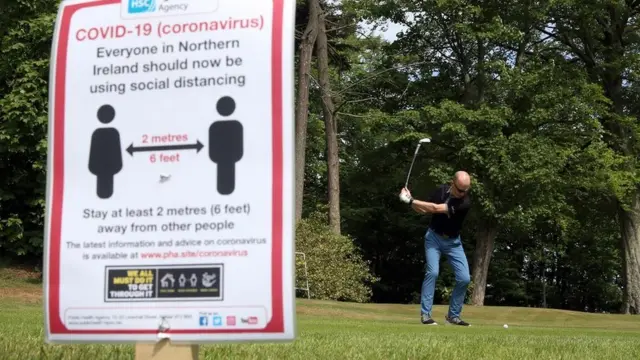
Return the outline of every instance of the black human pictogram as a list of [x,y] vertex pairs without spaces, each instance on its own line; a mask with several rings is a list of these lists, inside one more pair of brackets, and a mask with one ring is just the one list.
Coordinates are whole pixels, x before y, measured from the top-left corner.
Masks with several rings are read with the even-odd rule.
[[[243,126],[238,120],[220,120],[213,123],[209,129],[209,156],[212,161],[217,164],[217,191],[223,195],[230,195],[235,189],[235,165],[243,156]],[[230,96],[224,96],[217,101],[216,108],[219,114],[225,117],[232,115],[235,111],[236,105],[235,101]]]
[[[97,196],[102,199],[107,199],[111,197],[114,191],[114,176],[120,172],[123,166],[122,152],[121,147],[120,136],[118,130],[112,127],[98,128],[93,132],[90,145],[89,164],[89,171],[97,177]],[[97,112],[97,117],[100,122],[104,124],[109,124],[115,119],[115,109],[110,105],[107,104],[100,107]]]

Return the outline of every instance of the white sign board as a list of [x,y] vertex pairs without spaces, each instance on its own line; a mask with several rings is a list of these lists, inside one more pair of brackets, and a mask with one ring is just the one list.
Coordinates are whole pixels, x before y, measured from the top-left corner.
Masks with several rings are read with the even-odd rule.
[[51,63],[49,147],[45,247],[46,341],[51,342],[156,342],[160,331],[176,342],[208,342],[294,339],[294,129],[293,77],[295,1],[284,0],[68,0],[61,4],[54,33]]

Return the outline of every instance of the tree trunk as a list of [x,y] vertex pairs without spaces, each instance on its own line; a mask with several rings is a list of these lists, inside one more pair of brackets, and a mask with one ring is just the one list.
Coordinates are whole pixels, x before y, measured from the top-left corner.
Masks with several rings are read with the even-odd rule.
[[296,223],[301,219],[302,215],[304,188],[304,182],[306,151],[307,128],[308,118],[309,92],[309,82],[313,50],[316,41],[318,28],[319,0],[309,0],[309,19],[302,37],[299,49],[298,82],[297,86],[298,90],[296,102],[296,130],[295,139],[296,143],[295,147],[296,185],[296,200],[295,219]]
[[473,289],[471,301],[474,306],[484,306],[484,301],[486,288],[490,261],[494,250],[494,242],[498,230],[497,225],[493,222],[487,222],[480,224],[476,236],[476,247],[474,251],[472,274],[473,284]]
[[329,214],[329,226],[334,233],[340,234],[340,206],[339,169],[339,159],[337,135],[337,120],[335,117],[335,107],[332,99],[329,76],[328,47],[328,41],[326,31],[325,14],[324,12],[319,15],[317,42],[316,40],[316,52],[319,77],[319,83],[321,91],[323,115],[325,123],[325,129],[328,171],[328,192]]
[[640,192],[635,194],[631,207],[628,211],[621,208],[619,210],[620,223],[622,231],[622,236],[621,253],[623,269],[622,270],[624,288],[623,291],[623,303],[621,312],[625,314],[640,314]]

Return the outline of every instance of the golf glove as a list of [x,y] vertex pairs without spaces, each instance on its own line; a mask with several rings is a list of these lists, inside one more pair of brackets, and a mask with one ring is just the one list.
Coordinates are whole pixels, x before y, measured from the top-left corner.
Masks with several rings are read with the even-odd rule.
[[410,194],[407,190],[403,189],[400,194],[399,197],[402,202],[409,204],[412,200],[412,198]]

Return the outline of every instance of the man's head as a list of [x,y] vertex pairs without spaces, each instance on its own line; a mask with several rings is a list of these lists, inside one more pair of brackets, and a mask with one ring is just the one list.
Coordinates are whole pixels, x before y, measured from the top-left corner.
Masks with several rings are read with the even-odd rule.
[[464,197],[468,192],[471,186],[471,180],[470,176],[467,172],[463,171],[459,171],[454,174],[452,179],[451,188],[451,193],[453,197],[460,198]]

